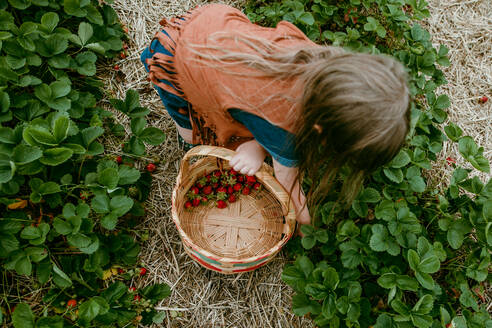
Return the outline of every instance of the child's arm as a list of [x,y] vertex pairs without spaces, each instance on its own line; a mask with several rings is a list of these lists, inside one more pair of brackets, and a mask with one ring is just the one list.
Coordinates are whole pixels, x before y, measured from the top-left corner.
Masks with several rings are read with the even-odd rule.
[[304,194],[302,190],[300,190],[300,184],[297,178],[297,173],[298,169],[295,167],[287,167],[281,164],[274,159],[273,160],[273,164],[276,178],[289,193],[292,185],[294,185],[291,196],[296,210],[296,220],[302,225],[311,223],[311,218],[307,206],[308,205],[304,206],[306,199]]

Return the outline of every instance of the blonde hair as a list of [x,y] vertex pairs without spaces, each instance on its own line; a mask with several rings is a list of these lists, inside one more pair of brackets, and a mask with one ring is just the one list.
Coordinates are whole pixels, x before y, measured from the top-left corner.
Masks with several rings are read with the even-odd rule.
[[[308,194],[308,204],[312,206],[329,191],[340,169],[346,165],[349,172],[343,184],[341,198],[349,205],[357,195],[365,175],[392,159],[402,146],[409,128],[409,110],[410,98],[407,83],[407,74],[402,64],[389,56],[347,52],[341,48],[329,46],[320,46],[298,49],[280,47],[267,40],[255,37],[222,32],[211,35],[206,46],[190,45],[197,56],[197,60],[232,74],[237,74],[233,68],[237,64],[251,69],[246,78],[252,76],[268,77],[275,80],[293,79],[292,90],[303,87],[302,98],[294,100],[300,109],[299,113],[291,111],[289,119],[295,114],[296,128],[296,151],[298,159],[299,178],[308,177],[313,182]],[[221,48],[220,39],[233,39],[241,50]],[[271,95],[271,97],[286,95]]]

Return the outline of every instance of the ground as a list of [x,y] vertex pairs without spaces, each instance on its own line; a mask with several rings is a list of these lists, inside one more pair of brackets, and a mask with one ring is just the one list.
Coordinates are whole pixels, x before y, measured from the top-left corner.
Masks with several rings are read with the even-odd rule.
[[[152,124],[162,129],[167,135],[167,140],[160,146],[150,149],[151,159],[160,159],[160,164],[154,176],[153,189],[148,205],[149,214],[136,233],[142,234],[149,233],[149,240],[142,246],[141,261],[150,270],[146,280],[139,281],[143,285],[153,282],[167,282],[173,290],[172,295],[161,303],[158,308],[168,312],[164,327],[262,327],[312,327],[311,321],[295,317],[290,310],[290,300],[291,290],[279,279],[286,259],[280,254],[268,265],[253,272],[232,276],[225,276],[202,268],[186,255],[170,215],[171,203],[170,199],[180,160],[184,153],[178,146],[174,124],[164,109],[157,94],[151,87],[139,58],[141,51],[148,45],[159,25],[159,20],[181,14],[187,10],[207,1],[185,0],[117,0],[114,4],[122,22],[128,26],[130,40],[129,56],[119,63],[125,78],[116,78],[116,72],[106,80],[108,88],[121,98],[129,87],[137,89],[141,92],[142,103],[152,110]],[[478,104],[478,98],[484,95],[491,97],[492,71],[490,63],[492,48],[491,20],[492,4],[489,0],[464,1],[460,0],[430,0],[431,18],[424,23],[431,33],[435,45],[446,44],[450,50],[451,67],[443,69],[449,84],[439,90],[450,96],[452,106],[448,109],[450,120],[456,123],[481,146],[485,148],[485,155],[490,161],[492,157],[492,106],[490,101],[482,105]],[[432,169],[431,177],[435,184],[447,184],[451,168],[445,164],[445,157],[460,158],[456,148],[446,144],[440,156],[441,161]],[[240,8],[244,1],[222,1]],[[491,175],[481,174],[482,180],[489,179]],[[117,144],[115,140],[114,149],[116,154]]]

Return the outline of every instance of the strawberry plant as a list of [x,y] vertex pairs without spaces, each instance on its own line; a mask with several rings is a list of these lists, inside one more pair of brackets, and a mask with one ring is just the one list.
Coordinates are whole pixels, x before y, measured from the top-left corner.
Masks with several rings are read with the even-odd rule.
[[[281,20],[287,20],[295,24],[315,42],[325,42],[355,51],[390,54],[408,67],[412,97],[411,128],[404,147],[394,159],[367,178],[363,188],[348,210],[344,211],[336,201],[339,186],[318,205],[313,215],[313,225],[301,227],[304,238],[290,242],[287,248],[295,260],[284,268],[282,279],[293,288],[292,311],[299,316],[309,315],[318,327],[393,327],[404,328],[457,327],[492,327],[492,321],[483,295],[490,282],[490,255],[492,244],[492,181],[480,181],[473,170],[490,173],[490,166],[483,149],[471,137],[462,135],[462,130],[452,121],[443,126],[447,119],[445,110],[450,104],[448,95],[434,93],[437,87],[447,82],[439,66],[448,66],[447,48],[442,45],[435,49],[432,45],[429,32],[417,21],[430,16],[424,0],[304,0],[276,1],[248,1],[245,12],[252,21],[272,27]],[[456,142],[460,153],[466,161],[465,167],[457,166],[455,160],[451,158],[441,164],[453,166],[454,170],[447,187],[439,189],[435,180],[426,173],[436,162],[444,141]]]
[[[146,273],[138,268],[139,241],[132,231],[144,213],[144,201],[148,197],[151,175],[129,166],[139,156],[107,157],[101,138],[112,133],[120,137],[123,127],[115,123],[111,112],[98,106],[104,95],[102,82],[95,76],[97,65],[103,65],[123,52],[123,40],[127,38],[114,10],[104,2],[69,0],[11,0],[0,2],[0,261],[2,276],[0,307],[0,322],[17,327],[121,327],[130,325],[160,323],[166,314],[155,311],[153,306],[171,293],[167,284],[150,285],[138,290],[139,299],[128,289],[131,281]],[[156,145],[164,141],[164,134],[155,128],[146,127],[145,117],[150,111],[140,106],[137,91],[129,91],[127,107],[120,107],[134,114],[139,110],[138,118],[131,123],[133,155],[145,154],[145,143]],[[32,290],[40,290],[40,297],[37,301],[26,297],[16,287],[27,283]],[[116,108],[125,101],[113,100]]]

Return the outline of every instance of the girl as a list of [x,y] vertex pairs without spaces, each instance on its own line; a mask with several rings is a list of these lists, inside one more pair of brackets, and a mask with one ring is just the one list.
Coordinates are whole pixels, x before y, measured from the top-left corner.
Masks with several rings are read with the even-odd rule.
[[242,173],[252,175],[259,169],[267,154],[271,154],[276,178],[291,193],[299,224],[310,224],[311,218],[299,182],[303,176],[320,183],[310,188],[307,205],[311,206],[328,191],[341,166],[347,165],[350,171],[342,190],[345,200],[350,203],[357,193],[365,175],[391,159],[398,151],[404,141],[409,125],[409,95],[403,66],[390,57],[347,52],[335,47],[318,45],[310,41],[299,29],[289,22],[281,21],[276,28],[267,28],[252,24],[242,12],[226,5],[210,4],[193,10],[181,17],[160,21],[163,29],[157,33],[149,48],[143,52],[141,59],[167,110],[175,122],[179,133],[186,142],[216,145],[236,150],[236,154],[230,161],[231,166]]

